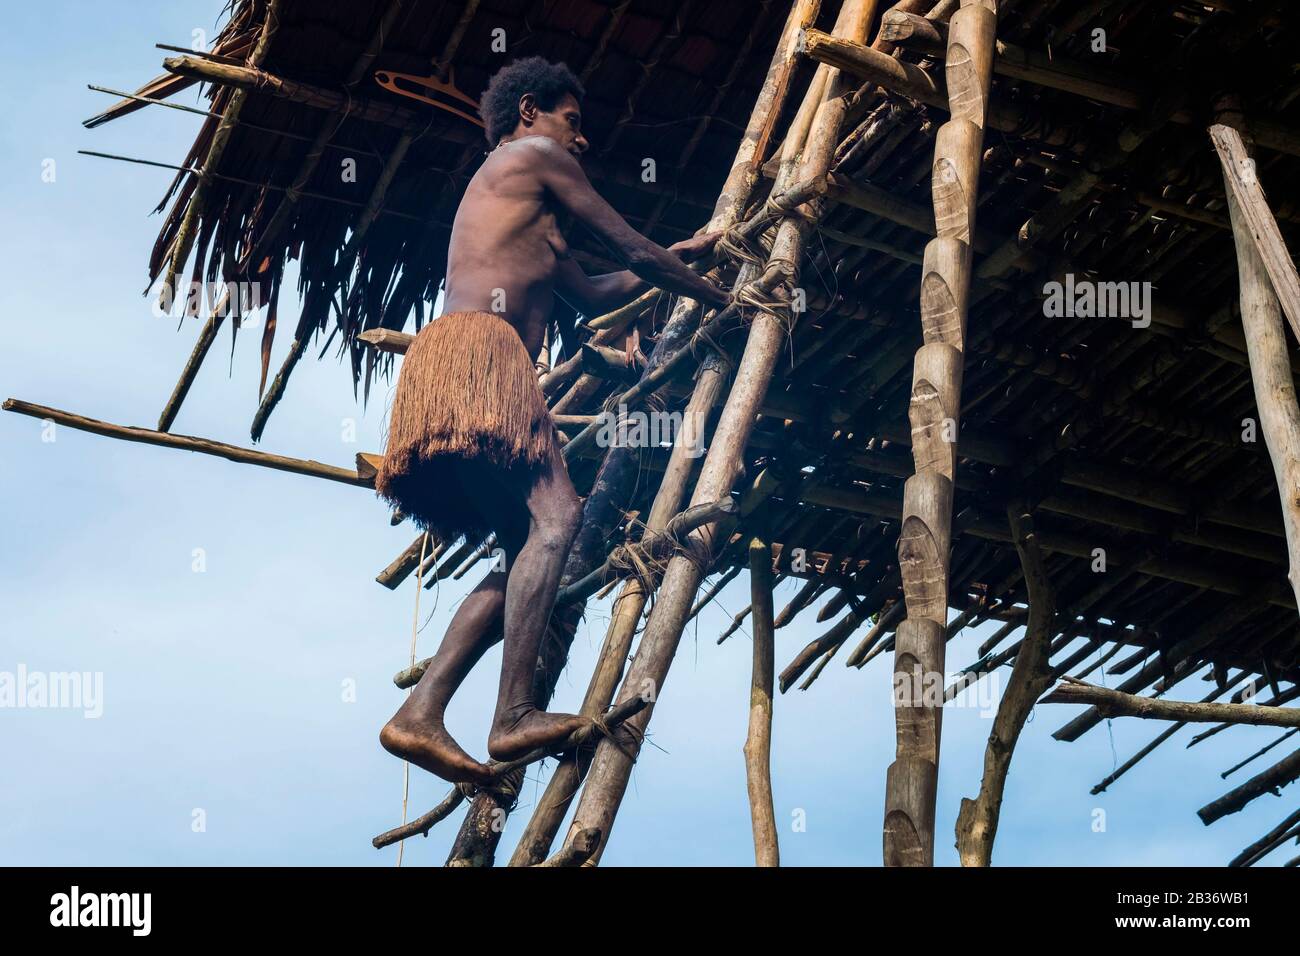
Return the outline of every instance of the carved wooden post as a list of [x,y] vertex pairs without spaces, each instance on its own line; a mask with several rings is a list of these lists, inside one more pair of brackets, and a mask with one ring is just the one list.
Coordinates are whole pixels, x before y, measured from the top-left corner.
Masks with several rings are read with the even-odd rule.
[[916,354],[909,412],[916,473],[905,484],[899,558],[907,615],[896,634],[894,679],[898,754],[887,775],[883,845],[885,866],[932,866],[945,647],[951,522],[966,315],[977,192],[996,29],[996,0],[963,0],[950,25],[945,70],[951,117],[937,133],[932,176],[932,189],[937,235],[925,248],[920,302],[923,344]]

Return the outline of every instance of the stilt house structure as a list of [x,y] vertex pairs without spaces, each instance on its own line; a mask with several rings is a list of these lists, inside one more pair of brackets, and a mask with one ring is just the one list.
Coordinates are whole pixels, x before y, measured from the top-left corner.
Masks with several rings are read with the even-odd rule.
[[[294,400],[293,370],[308,355],[341,355],[364,394],[393,374],[414,332],[433,317],[455,206],[487,149],[473,105],[491,73],[513,58],[536,53],[568,63],[586,84],[587,167],[595,187],[640,230],[665,246],[705,228],[726,230],[712,273],[735,290],[732,305],[715,313],[657,290],[613,314],[582,317],[588,339],[573,355],[539,356],[539,370],[585,510],[536,677],[539,702],[549,701],[586,602],[601,593],[617,596],[583,711],[644,732],[658,706],[675,707],[669,677],[684,626],[725,583],[748,571],[753,603],[735,619],[753,632],[751,716],[745,750],[757,862],[779,861],[768,762],[773,694],[813,683],[824,668],[893,659],[898,755],[887,771],[882,857],[887,865],[932,864],[942,699],[1000,670],[1006,684],[979,780],[962,803],[956,840],[963,865],[988,865],[1015,739],[1036,701],[1089,704],[1054,733],[1071,742],[1116,714],[1173,722],[1103,783],[1102,790],[1189,721],[1214,734],[1244,721],[1281,728],[1230,792],[1199,811],[1206,824],[1270,792],[1287,797],[1277,826],[1232,862],[1250,864],[1300,834],[1300,803],[1284,786],[1300,776],[1300,639],[1300,413],[1296,400],[1300,292],[1293,259],[1300,213],[1300,18],[1287,2],[1225,0],[236,0],[209,51],[168,50],[162,75],[88,122],[91,128],[143,108],[180,107],[178,93],[203,83],[206,118],[188,157],[154,157],[176,168],[148,266],[154,281],[257,281],[270,294],[261,336],[263,392],[249,408],[253,441],[274,447],[276,406]],[[451,865],[593,865],[610,839],[637,753],[596,734],[558,763],[517,847],[499,847],[501,812],[511,812],[525,762],[499,766],[498,786],[454,790],[433,811],[374,841],[382,847],[460,813]],[[154,429],[115,425],[12,399],[5,408],[119,438],[165,444],[368,488],[381,448],[342,468],[179,435],[186,395],[219,335],[240,326],[239,302],[207,319]],[[491,544],[419,537],[378,576],[388,588],[487,570]],[[617,409],[681,413],[705,448],[614,446],[596,439]],[[976,665],[936,696],[911,678],[945,674],[945,644],[966,627],[997,621]],[[817,604],[817,636],[777,670],[773,636]],[[569,237],[587,271],[621,268],[591,235]],[[775,583],[799,581],[789,603],[773,605]],[[396,675],[399,688],[418,680],[419,664]],[[282,283],[296,262],[297,294]]]

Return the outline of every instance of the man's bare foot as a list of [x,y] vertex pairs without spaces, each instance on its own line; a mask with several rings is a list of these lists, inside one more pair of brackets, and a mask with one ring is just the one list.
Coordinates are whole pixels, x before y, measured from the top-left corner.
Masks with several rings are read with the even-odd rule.
[[399,723],[396,717],[385,725],[380,734],[381,745],[390,753],[452,783],[468,782],[481,785],[491,783],[494,779],[490,769],[467,754],[448,733],[440,719],[431,721],[416,730]]
[[488,742],[488,753],[494,760],[507,761],[521,757],[536,749],[558,745],[572,733],[590,723],[590,719],[571,714],[547,712],[531,708],[517,716],[509,716],[495,720]]

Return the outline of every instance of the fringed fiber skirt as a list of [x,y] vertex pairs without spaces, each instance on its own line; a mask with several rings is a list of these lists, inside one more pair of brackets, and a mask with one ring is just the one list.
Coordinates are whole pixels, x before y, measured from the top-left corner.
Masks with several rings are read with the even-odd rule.
[[494,528],[491,515],[480,514],[462,490],[465,462],[485,462],[501,472],[505,479],[526,488],[535,472],[547,462],[556,438],[532,359],[515,329],[499,316],[489,312],[467,311],[443,314],[420,331],[405,355],[391,412],[387,449],[376,479],[376,492],[442,541],[452,542],[462,535],[479,542]]

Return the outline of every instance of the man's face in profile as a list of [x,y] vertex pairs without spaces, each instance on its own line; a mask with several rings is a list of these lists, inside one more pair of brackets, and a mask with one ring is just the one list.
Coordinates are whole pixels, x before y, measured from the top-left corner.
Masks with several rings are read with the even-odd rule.
[[578,159],[590,146],[581,131],[581,110],[578,102],[574,96],[566,93],[552,111],[544,111],[538,108],[535,115],[532,132],[546,136],[557,142]]

